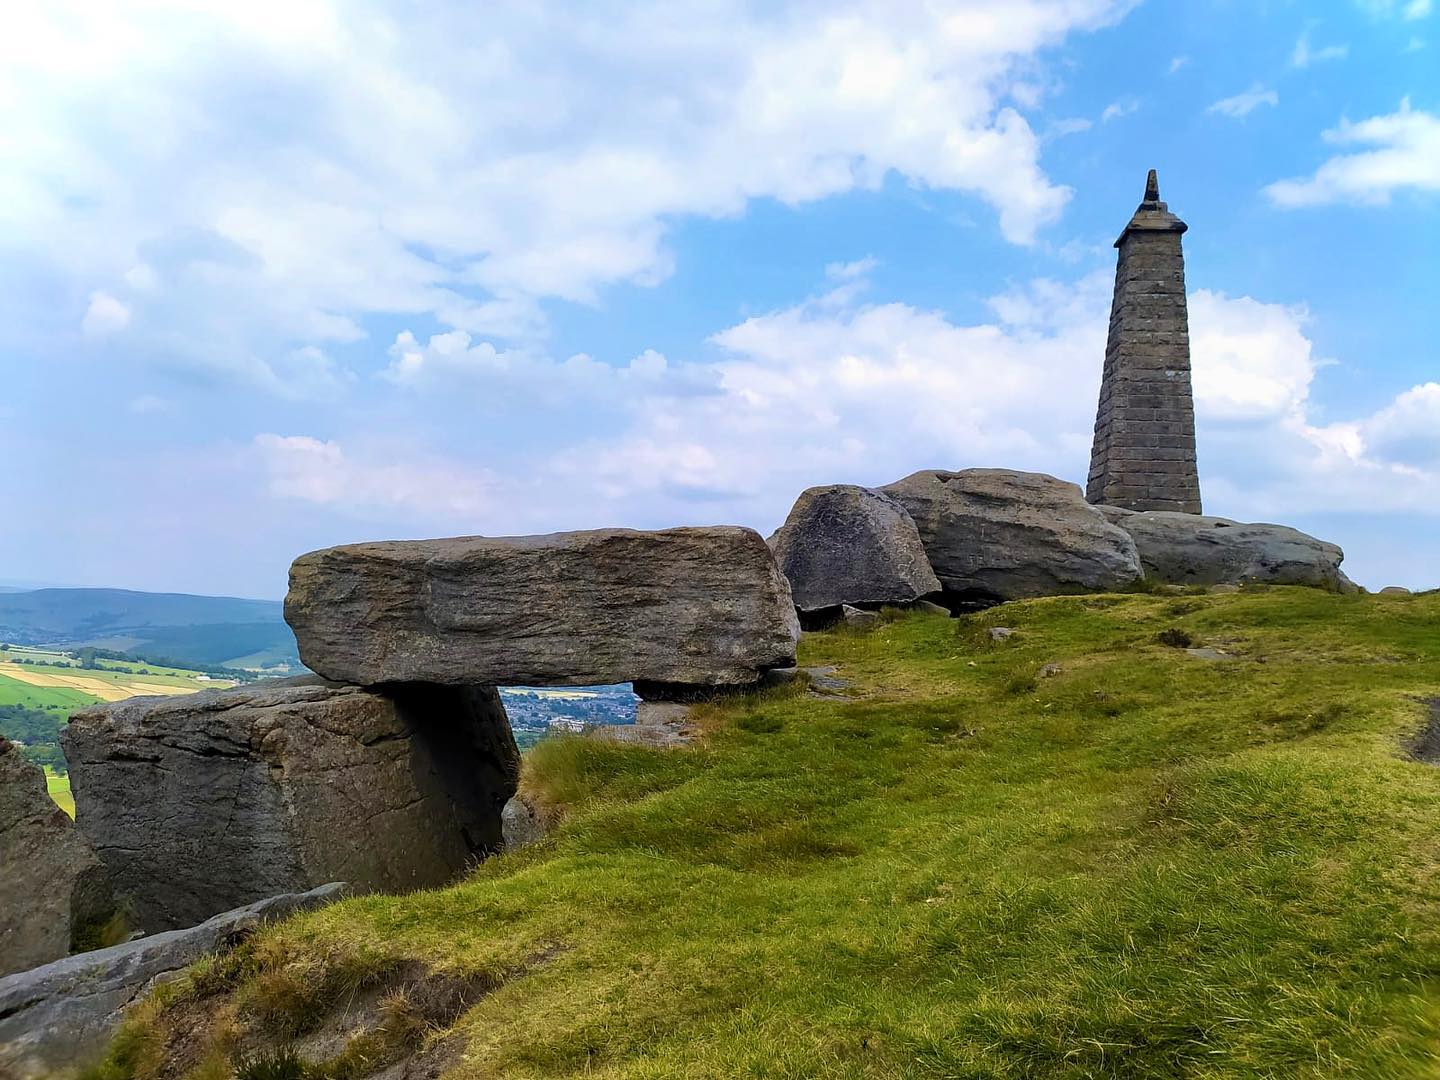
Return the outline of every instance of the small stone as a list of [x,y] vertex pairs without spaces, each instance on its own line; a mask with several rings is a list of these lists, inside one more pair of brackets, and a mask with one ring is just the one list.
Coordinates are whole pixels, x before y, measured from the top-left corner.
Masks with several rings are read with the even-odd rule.
[[830,696],[849,687],[849,682],[835,676],[836,667],[832,666],[819,666],[801,669],[807,677],[811,691],[820,695]]
[[525,794],[516,794],[507,801],[501,811],[501,825],[504,850],[513,850],[533,843],[543,838],[547,830],[545,820]]
[[1016,633],[1015,629],[1007,627],[993,627],[988,630],[989,639],[993,642],[1001,642],[1006,641],[1013,637]]
[[869,628],[878,625],[882,619],[878,613],[861,609],[845,603],[842,607],[842,620],[846,625],[857,628]]
[[1063,667],[1057,663],[1047,663],[1040,668],[1039,673],[1040,677],[1045,678],[1052,678],[1063,673]]
[[655,726],[671,724],[682,725],[689,723],[692,711],[692,705],[680,702],[654,701],[641,700],[636,707],[636,724],[642,726]]
[[1412,595],[1411,590],[1405,587],[1397,586],[1387,586],[1379,590],[1378,595]]
[[639,724],[617,725],[605,724],[586,728],[582,736],[596,741],[661,749],[682,747],[693,743],[694,737],[687,731],[675,725],[667,724]]
[[926,600],[917,600],[909,605],[909,610],[919,613],[951,617],[952,613],[949,609],[939,604]]
[[775,668],[763,672],[757,685],[758,689],[772,689],[789,685],[799,677],[801,668],[793,667]]

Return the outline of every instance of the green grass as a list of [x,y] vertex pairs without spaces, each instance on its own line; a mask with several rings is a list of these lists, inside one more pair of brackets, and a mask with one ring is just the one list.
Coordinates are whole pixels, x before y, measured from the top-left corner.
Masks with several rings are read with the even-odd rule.
[[[1077,596],[1013,604],[959,621],[916,614],[870,631],[807,635],[801,663],[836,664],[855,689],[850,699],[816,699],[793,687],[711,708],[703,747],[667,753],[557,737],[528,754],[523,785],[564,815],[543,844],[489,861],[456,887],[398,897],[363,897],[269,928],[227,961],[212,963],[129,1027],[104,1077],[150,1077],[180,1041],[218,1070],[233,1046],[286,1045],[356,987],[404,964],[492,976],[493,989],[459,1018],[451,1035],[468,1047],[446,1076],[461,1077],[1395,1077],[1433,1076],[1440,1017],[1440,769],[1406,759],[1401,748],[1423,722],[1422,697],[1440,697],[1440,597],[1343,597],[1293,588],[1216,596]],[[1157,640],[1169,628],[1234,655],[1227,663],[1198,660]],[[984,629],[1000,624],[1020,631],[1008,643],[990,643]]]
[[32,708],[46,708],[52,705],[57,706],[68,716],[69,712],[96,703],[97,698],[81,691],[65,688],[34,686],[6,676],[0,666],[0,705],[18,704]]

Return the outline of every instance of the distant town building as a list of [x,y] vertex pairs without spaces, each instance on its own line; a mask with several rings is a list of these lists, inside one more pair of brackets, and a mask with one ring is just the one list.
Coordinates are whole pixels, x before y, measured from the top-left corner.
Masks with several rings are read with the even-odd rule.
[[1150,170],[1143,200],[1116,242],[1118,261],[1086,497],[1089,502],[1140,510],[1167,510],[1198,514],[1202,510],[1197,468],[1187,310],[1181,237],[1188,227],[1160,200],[1156,171]]

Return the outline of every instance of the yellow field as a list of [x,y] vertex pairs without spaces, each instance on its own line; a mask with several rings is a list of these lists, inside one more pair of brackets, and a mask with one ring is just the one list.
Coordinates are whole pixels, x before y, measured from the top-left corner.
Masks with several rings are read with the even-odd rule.
[[[141,695],[181,695],[195,692],[199,686],[188,687],[149,681],[139,678],[122,682],[83,675],[63,675],[36,671],[16,664],[4,664],[0,675],[34,686],[72,689],[95,697],[103,701],[111,702]],[[229,685],[221,680],[204,686],[217,688]]]
[[73,819],[76,813],[74,800],[68,776],[57,776],[47,768],[46,775],[48,793],[60,808]]

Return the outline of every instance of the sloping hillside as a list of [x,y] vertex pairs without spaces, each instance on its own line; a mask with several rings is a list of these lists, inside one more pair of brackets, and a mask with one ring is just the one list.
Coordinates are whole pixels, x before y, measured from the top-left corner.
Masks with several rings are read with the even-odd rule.
[[27,644],[89,645],[200,664],[222,664],[253,657],[257,666],[271,659],[298,662],[293,636],[284,622],[279,601],[138,592],[114,589],[42,589],[0,594],[0,641]]
[[1013,603],[961,620],[914,614],[868,631],[807,635],[801,663],[837,665],[849,696],[816,696],[799,685],[707,708],[708,739],[699,748],[661,752],[569,738],[546,741],[528,758],[522,786],[563,818],[546,842],[484,863],[470,879],[444,891],[353,900],[277,926],[149,1002],[123,1033],[101,1075],[111,1078],[242,1075],[361,1077],[410,1059],[414,1075],[662,1077],[1399,1077],[1432,1075],[1440,992],[1440,771],[1407,755],[1440,689],[1440,595],[1374,598],[1281,587],[1224,596],[1105,595]]

